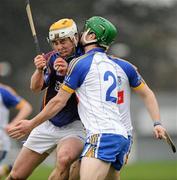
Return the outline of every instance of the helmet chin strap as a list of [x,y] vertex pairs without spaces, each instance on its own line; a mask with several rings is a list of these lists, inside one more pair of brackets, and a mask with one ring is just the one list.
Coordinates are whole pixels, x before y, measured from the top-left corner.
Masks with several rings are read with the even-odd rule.
[[72,36],[72,40],[70,36],[70,38],[73,42],[76,48],[78,44],[78,42],[75,36],[73,38]]
[[92,42],[88,43],[82,46],[84,47],[95,44],[97,44],[97,42]]
[[90,41],[86,40],[86,36],[87,36],[90,30],[89,28],[87,31],[83,33],[82,38],[82,44],[84,47],[88,45],[95,44],[97,43],[97,39],[91,40]]

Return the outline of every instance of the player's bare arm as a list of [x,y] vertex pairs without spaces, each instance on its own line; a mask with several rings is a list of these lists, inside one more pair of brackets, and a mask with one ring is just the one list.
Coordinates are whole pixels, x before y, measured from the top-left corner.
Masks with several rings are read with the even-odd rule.
[[41,91],[42,87],[43,87],[44,79],[44,75],[43,70],[46,65],[46,60],[44,56],[42,55],[37,55],[34,59],[34,64],[36,68],[36,69],[31,78],[31,80],[30,87],[33,92],[37,92]]
[[23,99],[22,99],[18,105],[17,104],[16,108],[18,112],[16,115],[5,128],[6,132],[7,131],[21,120],[25,118],[30,115],[32,111],[32,107],[30,103],[27,101]]
[[136,89],[135,90],[136,93],[140,95],[143,100],[148,111],[151,117],[151,119],[155,122],[153,123],[159,122],[159,124],[155,126],[154,127],[154,131],[155,137],[161,139],[161,138],[165,138],[165,132],[166,132],[165,128],[161,125],[160,120],[160,115],[159,106],[157,102],[156,98],[153,92],[147,85],[148,84],[144,84],[144,86],[140,88]]
[[32,107],[31,104],[24,99],[22,99],[20,103],[16,106],[16,108],[18,111],[17,115],[13,118],[11,122],[12,124],[18,122],[20,120],[25,118],[30,115],[32,111]]
[[13,138],[20,139],[22,138],[31,132],[31,130],[45,121],[49,119],[59,112],[66,104],[71,95],[71,94],[67,92],[64,90],[60,89],[57,95],[49,101],[49,102],[41,112],[29,121],[30,120],[22,120],[17,124],[15,126],[8,130],[9,135]]

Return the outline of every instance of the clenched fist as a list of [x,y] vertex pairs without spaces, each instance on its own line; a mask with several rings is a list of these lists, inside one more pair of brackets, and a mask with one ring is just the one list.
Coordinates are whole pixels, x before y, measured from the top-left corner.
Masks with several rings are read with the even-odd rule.
[[60,57],[56,59],[54,63],[54,69],[60,74],[58,75],[65,76],[67,71],[68,65],[68,63],[62,58]]
[[45,55],[37,55],[34,59],[34,63],[37,70],[42,71],[46,66],[46,60],[44,56]]

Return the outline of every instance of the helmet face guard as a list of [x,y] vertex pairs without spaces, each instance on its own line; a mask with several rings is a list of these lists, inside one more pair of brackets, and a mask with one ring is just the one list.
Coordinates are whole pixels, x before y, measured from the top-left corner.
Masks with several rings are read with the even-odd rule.
[[78,34],[77,27],[75,23],[72,19],[70,19],[64,18],[66,19],[62,19],[54,23],[50,26],[49,33],[49,40],[52,41],[57,40],[55,39],[59,39],[70,38],[73,42],[74,40],[74,44],[77,46],[76,34]]
[[96,36],[97,43],[101,46],[107,48],[111,45],[113,41],[114,41],[117,34],[117,30],[115,26],[109,21],[108,20],[98,16],[94,16],[92,17],[86,21],[85,26],[85,30],[86,32],[89,28],[89,33],[94,33]]

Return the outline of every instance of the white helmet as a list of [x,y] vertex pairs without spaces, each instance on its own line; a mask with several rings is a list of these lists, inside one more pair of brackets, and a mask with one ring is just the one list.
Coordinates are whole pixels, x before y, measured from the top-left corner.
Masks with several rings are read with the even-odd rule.
[[64,18],[66,19],[62,19],[52,24],[49,29],[49,40],[51,41],[55,41],[53,40],[60,38],[58,39],[68,38],[68,37],[73,41],[76,46],[77,46],[77,41],[75,35],[78,33],[76,23],[71,19]]

